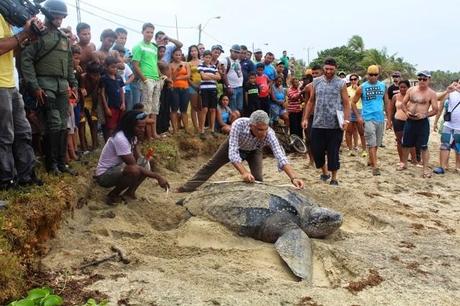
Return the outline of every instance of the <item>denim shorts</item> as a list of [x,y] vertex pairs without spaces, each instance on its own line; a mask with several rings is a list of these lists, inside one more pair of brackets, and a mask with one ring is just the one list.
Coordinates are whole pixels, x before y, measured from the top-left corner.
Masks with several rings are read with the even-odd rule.
[[460,130],[451,129],[451,128],[444,126],[441,135],[441,142],[440,149],[443,150],[449,150],[453,148],[457,154],[460,154]]

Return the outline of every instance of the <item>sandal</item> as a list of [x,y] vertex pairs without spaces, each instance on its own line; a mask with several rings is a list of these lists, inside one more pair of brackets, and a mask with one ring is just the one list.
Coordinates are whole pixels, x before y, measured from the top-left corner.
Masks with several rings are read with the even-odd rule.
[[432,176],[430,172],[425,172],[424,174],[423,172],[422,178],[431,178]]
[[403,165],[405,164],[401,164],[395,169],[398,171],[400,171],[407,170],[407,166]]

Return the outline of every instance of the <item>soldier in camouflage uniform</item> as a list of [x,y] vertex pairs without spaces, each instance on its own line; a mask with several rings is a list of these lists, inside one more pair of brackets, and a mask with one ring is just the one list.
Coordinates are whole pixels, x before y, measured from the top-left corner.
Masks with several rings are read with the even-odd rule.
[[64,173],[75,174],[73,170],[67,167],[65,161],[67,146],[68,97],[68,86],[77,94],[78,84],[74,75],[70,43],[64,33],[59,30],[63,19],[67,16],[67,8],[65,3],[59,0],[49,0],[44,4],[45,14],[45,25],[48,31],[36,41],[24,49],[21,55],[21,66],[24,79],[28,88],[39,104],[44,131],[46,165],[48,172],[57,175]]

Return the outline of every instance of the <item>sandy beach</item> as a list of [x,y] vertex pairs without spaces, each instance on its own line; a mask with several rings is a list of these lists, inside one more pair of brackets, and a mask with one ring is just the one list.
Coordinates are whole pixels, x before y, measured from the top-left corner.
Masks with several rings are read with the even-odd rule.
[[[421,178],[421,168],[410,166],[408,170],[401,172],[395,171],[398,160],[392,131],[387,131],[385,137],[386,147],[378,150],[382,176],[374,177],[362,156],[350,156],[344,151],[342,155],[342,168],[339,174],[340,186],[334,187],[319,181],[319,170],[308,168],[304,157],[291,155],[290,160],[306,184],[306,189],[299,192],[315,200],[319,205],[332,208],[343,213],[344,223],[340,230],[325,240],[313,239],[314,265],[312,282],[298,281],[278,256],[273,245],[239,236],[217,223],[195,217],[189,218],[186,209],[175,204],[184,194],[165,193],[152,181],[145,182],[138,192],[138,200],[114,207],[106,206],[103,201],[105,190],[93,186],[87,204],[64,223],[56,238],[49,243],[49,252],[42,261],[43,269],[54,271],[69,271],[70,277],[77,278],[84,273],[73,270],[84,262],[111,254],[110,247],[116,245],[123,248],[131,258],[131,264],[109,261],[83,271],[103,276],[87,289],[98,290],[110,297],[109,305],[458,305],[460,300],[460,206],[460,174],[450,171],[446,174],[428,179]],[[182,162],[179,172],[161,171],[175,188],[193,173],[207,158],[199,157]],[[289,183],[288,178],[277,170],[275,162],[270,156],[264,159],[264,177],[266,182],[276,185]],[[233,167],[228,165],[212,177],[211,181],[232,181],[240,179]],[[431,138],[431,166],[437,166],[439,141],[439,135],[432,133]],[[451,154],[450,169],[456,168]]]

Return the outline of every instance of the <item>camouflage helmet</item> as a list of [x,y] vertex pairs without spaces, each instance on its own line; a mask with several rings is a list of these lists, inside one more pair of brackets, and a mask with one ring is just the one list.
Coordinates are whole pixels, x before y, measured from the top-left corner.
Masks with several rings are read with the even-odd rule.
[[43,7],[51,16],[62,16],[66,17],[68,14],[67,8],[66,4],[62,1],[58,0],[49,0],[47,1],[46,1]]

